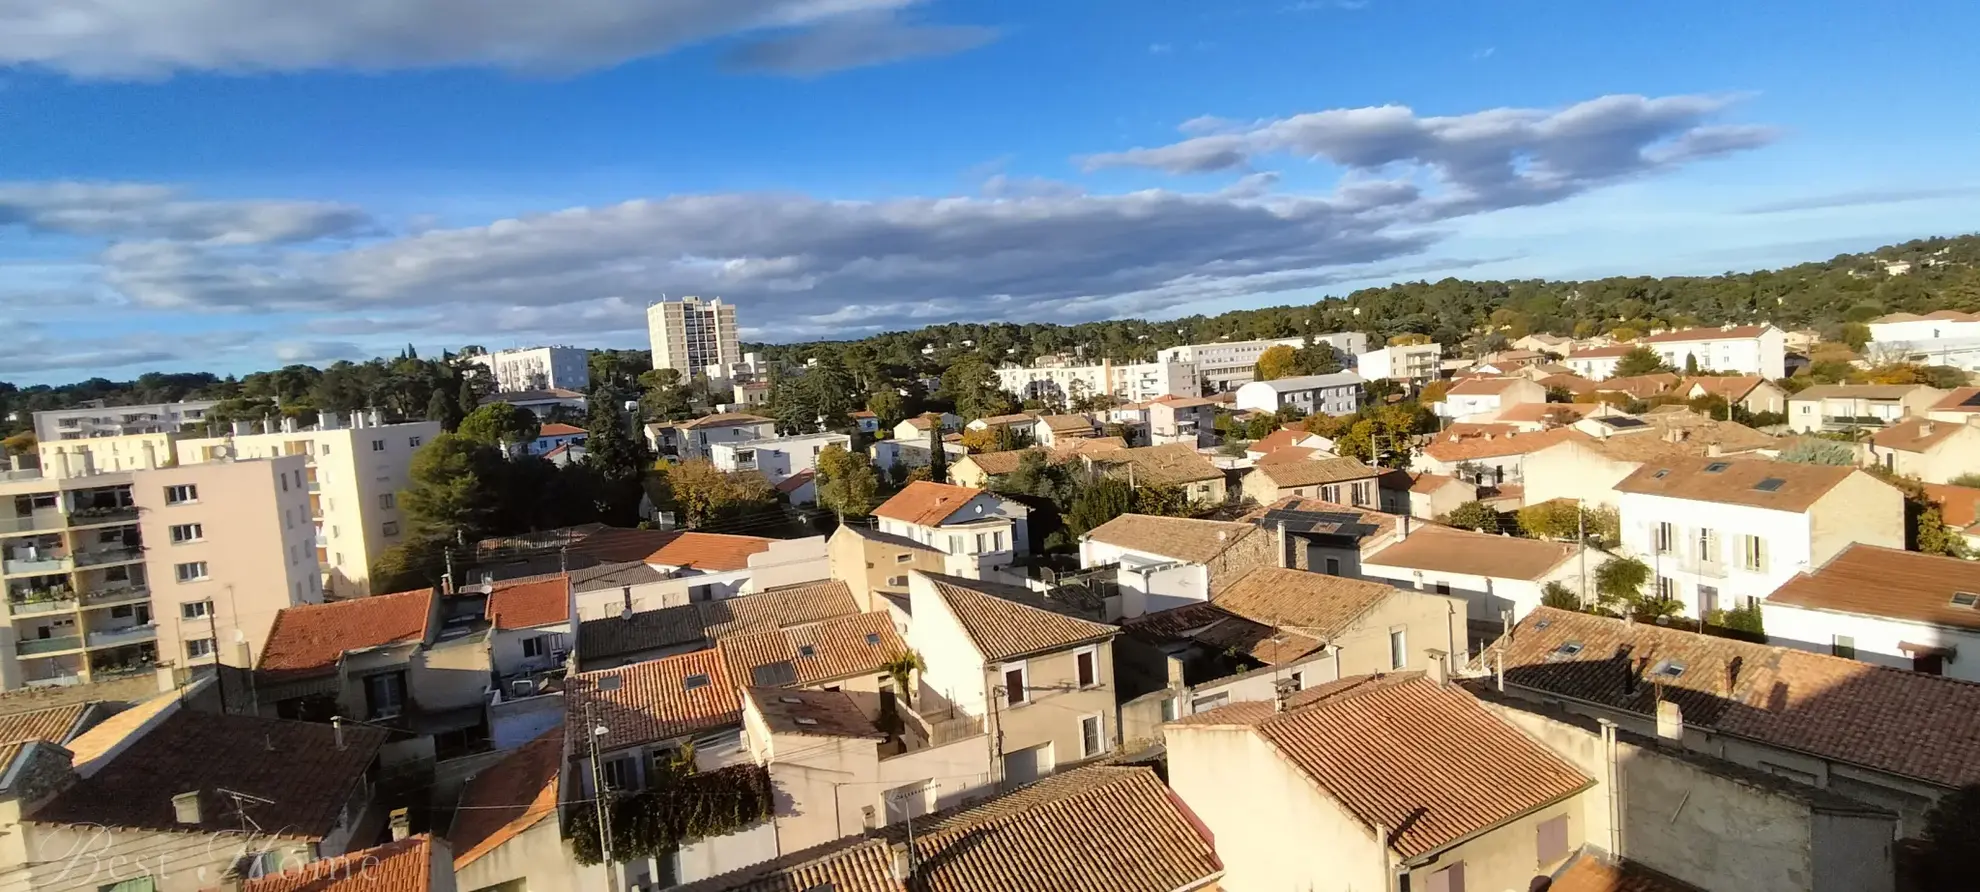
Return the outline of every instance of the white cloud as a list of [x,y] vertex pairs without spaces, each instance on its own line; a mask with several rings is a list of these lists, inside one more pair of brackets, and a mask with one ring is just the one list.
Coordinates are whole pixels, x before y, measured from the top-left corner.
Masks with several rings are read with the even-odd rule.
[[779,29],[864,28],[894,37],[859,43],[853,31],[835,31],[839,67],[871,63],[857,49],[900,58],[904,30],[916,38],[945,38],[942,28],[906,28],[889,16],[921,0],[399,0],[84,0],[80,2],[0,0],[0,65],[34,65],[88,78],[156,77],[182,71],[260,72],[344,68],[371,70],[444,67],[483,67],[560,72],[605,67],[720,37]]
[[369,216],[356,207],[328,202],[186,200],[178,189],[149,184],[64,182],[38,183],[0,183],[0,226],[19,225],[36,232],[91,236],[144,237],[234,245],[306,241],[358,233],[372,226]]
[[743,70],[794,75],[810,75],[926,57],[955,54],[989,43],[997,37],[996,29],[978,26],[918,25],[898,21],[891,12],[842,16],[818,26],[739,47],[729,58],[730,66]]

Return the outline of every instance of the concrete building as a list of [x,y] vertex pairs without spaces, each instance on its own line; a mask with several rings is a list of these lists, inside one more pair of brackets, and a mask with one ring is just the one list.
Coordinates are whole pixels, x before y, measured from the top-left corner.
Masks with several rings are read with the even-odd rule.
[[540,391],[558,389],[583,393],[589,390],[588,350],[567,346],[548,346],[505,350],[478,354],[467,359],[488,369],[500,392]]
[[1532,433],[1489,434],[1467,437],[1447,433],[1441,434],[1411,457],[1411,471],[1453,477],[1468,483],[1489,486],[1499,486],[1522,483],[1526,475],[1526,461],[1528,456],[1566,441],[1584,439],[1588,436],[1572,428],[1561,427]]
[[151,433],[179,433],[188,425],[205,424],[208,411],[219,402],[214,400],[195,400],[170,403],[110,406],[97,399],[73,408],[35,412],[33,416],[33,428],[38,442]]
[[1124,513],[1080,537],[1081,568],[1091,570],[1113,566],[1121,604],[1110,618],[1134,617],[1207,600],[1255,568],[1278,565],[1274,555],[1275,537],[1252,524]]
[[1685,615],[1702,618],[1714,610],[1756,605],[1795,574],[1817,567],[1853,543],[1902,548],[1905,542],[1903,496],[1896,488],[1854,468],[1739,459],[1673,458],[1648,462],[1616,484],[1624,550],[1638,557],[1652,569],[1646,593],[1683,602]]
[[751,471],[761,474],[774,487],[794,477],[815,472],[818,457],[825,447],[833,445],[850,450],[851,437],[845,434],[828,432],[822,433],[714,443],[709,446],[711,462],[718,468],[729,473]]
[[1857,444],[1860,464],[1874,466],[1928,483],[1945,484],[1962,475],[1980,470],[1980,427],[1973,424],[1955,424],[1914,416],[1877,432]]
[[10,621],[0,640],[0,689],[88,682],[151,670],[159,662],[182,667],[216,660],[238,667],[251,666],[277,609],[323,599],[315,564],[303,459],[289,457],[113,472],[97,471],[86,454],[57,453],[47,469],[8,471],[0,481],[0,547]]
[[1640,343],[1654,352],[1671,368],[1752,374],[1774,381],[1787,375],[1785,333],[1771,324],[1759,324],[1669,331],[1646,336]]
[[1106,412],[1110,421],[1125,425],[1128,429],[1146,431],[1145,445],[1181,444],[1194,448],[1216,445],[1217,438],[1215,420],[1218,403],[1210,399],[1199,397],[1164,397],[1144,402],[1115,407]]
[[1634,344],[1617,344],[1573,350],[1561,362],[1570,369],[1572,374],[1591,381],[1599,381],[1614,377],[1617,366],[1622,358],[1638,347]]
[[927,440],[931,427],[939,426],[943,434],[959,431],[963,425],[963,419],[952,413],[940,412],[930,412],[902,420],[892,430],[893,439],[905,441],[910,440]]
[[1039,416],[1032,426],[1031,441],[1041,447],[1063,446],[1070,440],[1097,437],[1102,429],[1092,416],[1084,414],[1049,414]]
[[583,416],[588,410],[588,400],[583,392],[558,388],[538,389],[494,394],[482,400],[480,406],[501,403],[529,410],[541,420],[559,416]]
[[745,413],[719,413],[680,422],[646,424],[649,446],[656,454],[676,457],[682,461],[713,460],[713,445],[768,439],[776,435],[774,419]]
[[1021,581],[1023,574],[1006,571],[1014,562],[1030,553],[1028,509],[1020,503],[980,490],[929,481],[915,481],[872,511],[876,531],[915,541],[942,553],[944,574],[971,579],[992,579],[1003,577]]
[[1507,618],[1517,619],[1541,604],[1545,586],[1557,582],[1579,596],[1592,598],[1592,576],[1608,556],[1575,544],[1507,536],[1405,521],[1400,525],[1393,543],[1362,557],[1360,573],[1366,578],[1383,580],[1400,587],[1460,598],[1468,607],[1468,618],[1474,631],[1462,652],[1470,654],[1499,635]]
[[1446,399],[1435,404],[1435,411],[1440,417],[1455,419],[1477,418],[1488,420],[1501,411],[1517,405],[1545,403],[1547,390],[1535,381],[1522,377],[1500,378],[1468,378],[1448,388]]
[[1767,597],[1761,606],[1770,643],[1929,674],[1980,682],[1980,590],[1980,572],[1967,560],[1866,545],[1850,545],[1814,570],[1795,575]]
[[1269,381],[1256,381],[1240,386],[1235,395],[1236,408],[1273,413],[1286,409],[1293,409],[1303,414],[1323,414],[1334,415],[1351,414],[1358,410],[1363,377],[1352,372],[1339,372],[1331,374],[1282,378]]
[[1787,425],[1796,432],[1847,431],[1888,427],[1907,417],[1923,417],[1945,396],[1945,392],[1926,385],[1838,385],[1815,385],[1787,398]]
[[1164,396],[1199,396],[1195,365],[1179,362],[1123,363],[1104,361],[1100,364],[1075,366],[1041,360],[1038,364],[1028,367],[1005,367],[996,370],[1000,388],[1025,400],[1039,400],[1051,405],[1068,407],[1084,399],[1105,395],[1119,402],[1141,402]]
[[[738,338],[736,307],[717,298],[707,300],[697,297],[687,297],[677,301],[663,299],[647,307],[647,319],[653,368],[678,370],[684,379],[698,375],[727,379],[729,368],[744,359]],[[710,376],[710,367],[717,369],[717,374]]]
[[1365,380],[1387,379],[1418,384],[1423,384],[1440,376],[1443,353],[1442,345],[1434,342],[1422,344],[1385,346],[1357,355],[1355,371]]
[[385,424],[376,412],[354,415],[348,424],[335,413],[324,412],[314,428],[304,428],[290,421],[275,430],[256,433],[253,425],[238,421],[230,435],[180,440],[176,445],[179,465],[229,460],[302,456],[315,549],[325,595],[332,599],[370,595],[370,567],[384,551],[404,541],[409,532],[398,495],[410,486],[410,463],[421,445],[442,433],[440,422],[422,421]]
[[1927,314],[1893,313],[1869,322],[1870,339],[1864,350],[1866,356],[1885,361],[1951,366],[1969,371],[1980,370],[1980,315],[1947,309]]
[[[1281,345],[1297,350],[1308,346],[1308,337],[1218,342],[1177,346],[1160,350],[1157,355],[1159,362],[1193,364],[1196,368],[1199,393],[1207,394],[1232,391],[1255,380],[1255,365],[1266,350]],[[1357,331],[1313,335],[1310,341],[1316,345],[1323,344],[1334,351],[1340,362],[1346,363],[1367,350],[1367,336]]]

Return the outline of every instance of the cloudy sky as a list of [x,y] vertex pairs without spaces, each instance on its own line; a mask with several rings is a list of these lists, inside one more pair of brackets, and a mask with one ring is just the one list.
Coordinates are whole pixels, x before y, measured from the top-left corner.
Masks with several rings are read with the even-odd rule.
[[1980,17],[1972,2],[1918,0],[1897,17],[1845,2],[1609,4],[1547,0],[1173,0],[346,0],[325,4],[263,0],[0,0],[0,310],[11,329],[0,381],[55,382],[160,369],[226,372],[465,344],[643,346],[643,306],[663,294],[721,295],[740,304],[746,338],[849,336],[952,319],[1071,320],[1180,314],[1296,302],[1402,278],[1700,273],[1787,264],[1923,235],[1980,230],[1978,55],[1966,43]]

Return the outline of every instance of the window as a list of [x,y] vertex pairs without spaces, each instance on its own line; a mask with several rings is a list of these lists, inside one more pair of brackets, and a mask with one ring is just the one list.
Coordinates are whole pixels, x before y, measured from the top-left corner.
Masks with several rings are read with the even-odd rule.
[[382,524],[381,529],[382,535],[390,537],[399,535],[399,524],[395,521],[387,521]]
[[1004,551],[1002,531],[994,531],[990,534],[991,538],[992,551]]
[[523,657],[527,659],[540,657],[546,654],[548,650],[547,646],[550,636],[538,636],[523,639],[522,644]]
[[1742,567],[1748,571],[1765,572],[1767,556],[1764,540],[1758,536],[1748,535],[1742,537]]
[[1658,522],[1653,529],[1653,548],[1658,553],[1670,553],[1674,551],[1675,529],[1670,522]]
[[1082,717],[1080,721],[1082,757],[1090,757],[1100,755],[1106,751],[1103,717],[1098,715]]
[[294,513],[292,509],[284,509],[285,528],[290,529],[294,529],[295,523]]
[[912,562],[913,558],[913,553],[902,552],[894,557],[897,564],[903,564]]
[[1336,576],[1340,575],[1340,561],[1336,558],[1329,557],[1325,559],[1325,574]]
[[1008,706],[1019,706],[1029,701],[1027,686],[1028,673],[1023,663],[1005,666],[1002,672],[1005,699]]
[[1675,580],[1670,577],[1660,576],[1657,579],[1657,592],[1659,598],[1667,601],[1675,599],[1677,595],[1677,585]]
[[385,450],[385,441],[381,439],[371,441],[372,452],[381,452]]
[[324,455],[329,455],[332,451],[330,443],[326,442],[321,445],[321,450]]
[[709,675],[697,673],[684,677],[682,683],[684,691],[691,691],[708,686],[711,683]]
[[378,498],[379,508],[383,510],[393,510],[396,506],[396,498],[395,493],[388,492],[379,494]]
[[1698,560],[1708,562],[1718,560],[1718,553],[1717,538],[1713,531],[1707,528],[1698,529],[1697,550],[1696,556]]
[[638,789],[638,768],[637,759],[629,755],[623,755],[603,761],[601,773],[606,787],[611,790],[626,791]]
[[196,502],[198,499],[197,486],[192,484],[167,486],[165,492],[167,505],[176,505]]
[[1340,494],[1340,486],[1336,484],[1322,486],[1319,491],[1320,493],[1320,498],[1324,501],[1335,503],[1341,503]]
[[1077,686],[1081,688],[1093,687],[1099,683],[1097,672],[1097,651],[1092,649],[1079,650],[1075,655],[1076,673]]
[[1389,640],[1390,656],[1392,669],[1399,670],[1404,669],[1407,665],[1407,659],[1406,630],[1398,628],[1389,631]]
[[422,443],[422,439],[419,437],[409,437],[408,442],[409,448],[417,449]]
[[1440,595],[1449,595],[1451,592],[1451,585],[1446,581],[1439,581],[1434,584],[1434,591]]
[[1696,588],[1698,592],[1698,607],[1701,616],[1707,616],[1719,609],[1719,593],[1716,586],[1700,585]]
[[205,561],[195,561],[175,564],[175,576],[178,582],[187,582],[208,579],[208,567]]
[[1180,698],[1167,698],[1162,701],[1161,708],[1162,722],[1168,722],[1178,720],[1180,712]]
[[281,491],[285,492],[289,491],[289,481],[287,475],[282,475],[279,479],[280,481]]
[[709,584],[691,586],[688,591],[690,602],[702,602],[714,600],[717,585]]
[[1544,867],[1565,859],[1569,855],[1568,817],[1563,815],[1542,822],[1538,825],[1536,833],[1536,842],[1537,864]]
[[1857,652],[1853,636],[1835,635],[1832,641],[1832,655],[1848,659],[1856,659]]
[[185,642],[185,648],[187,659],[192,660],[207,658],[213,655],[216,649],[214,638],[207,638],[193,639]]
[[949,546],[948,550],[950,554],[960,554],[964,553],[964,540],[962,536],[958,535],[949,535]]
[[178,544],[199,541],[203,539],[203,528],[200,523],[172,525],[169,529],[170,541],[174,544]]

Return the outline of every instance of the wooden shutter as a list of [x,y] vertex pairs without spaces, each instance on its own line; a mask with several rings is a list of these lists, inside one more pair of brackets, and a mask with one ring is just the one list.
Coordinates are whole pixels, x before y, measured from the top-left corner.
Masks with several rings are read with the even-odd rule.
[[1558,862],[1566,858],[1568,854],[1568,818],[1564,814],[1539,824],[1537,830],[1537,861],[1539,865],[1544,866]]
[[1429,892],[1464,892],[1465,888],[1464,873],[1464,862],[1457,862],[1448,867],[1431,874],[1429,878],[1428,888]]

